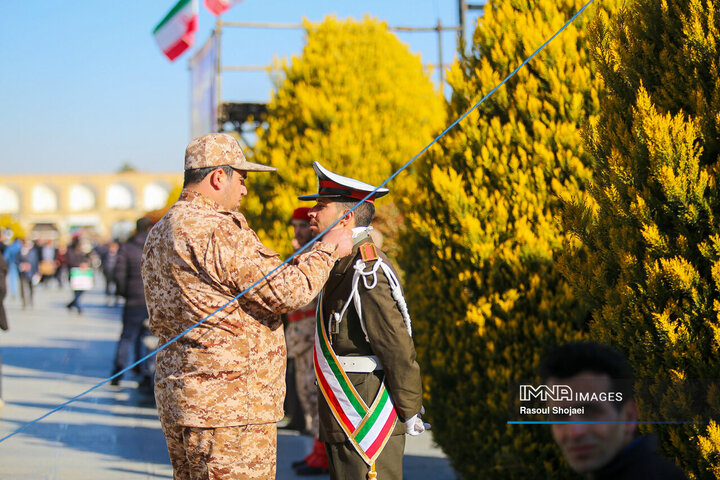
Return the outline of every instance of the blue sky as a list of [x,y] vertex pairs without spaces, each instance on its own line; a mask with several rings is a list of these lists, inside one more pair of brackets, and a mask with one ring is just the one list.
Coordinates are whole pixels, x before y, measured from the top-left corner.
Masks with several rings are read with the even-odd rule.
[[[0,145],[0,174],[39,173],[88,173],[116,171],[125,162],[145,171],[181,171],[184,149],[190,138],[190,76],[187,59],[209,36],[215,25],[215,18],[200,5],[199,29],[193,49],[171,63],[162,55],[151,34],[154,27],[174,4],[174,0],[127,0],[120,2],[105,0],[0,0]],[[457,0],[374,0],[354,1],[244,0],[222,16],[225,21],[300,23],[303,18],[317,22],[327,15],[360,18],[367,14],[396,26],[434,26],[439,18],[444,25],[458,25]],[[226,65],[267,65],[276,57],[289,57],[302,51],[303,31],[240,29],[226,27],[222,44],[222,62]],[[223,76],[222,101],[268,101],[272,85],[267,73],[226,72]],[[427,62],[437,62],[437,36],[433,33],[399,33],[399,37]],[[449,63],[455,55],[455,34],[449,31],[443,38],[444,62]]]

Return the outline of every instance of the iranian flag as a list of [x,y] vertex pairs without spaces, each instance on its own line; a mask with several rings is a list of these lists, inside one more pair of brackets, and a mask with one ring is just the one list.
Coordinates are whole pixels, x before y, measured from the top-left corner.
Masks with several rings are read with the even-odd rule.
[[204,6],[212,13],[216,16],[219,16],[231,8],[242,0],[204,0]]
[[166,56],[172,61],[192,46],[194,42],[194,35],[198,28],[198,11],[197,0],[179,0],[160,23],[156,26],[153,32],[156,41]]

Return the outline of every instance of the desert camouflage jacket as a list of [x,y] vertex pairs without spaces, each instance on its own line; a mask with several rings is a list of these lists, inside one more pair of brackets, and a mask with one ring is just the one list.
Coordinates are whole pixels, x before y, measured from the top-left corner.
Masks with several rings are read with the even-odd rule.
[[[316,321],[315,315],[317,302],[316,299],[309,304],[294,312],[287,314],[286,336],[287,348],[289,357],[297,357],[307,353],[312,356],[311,351],[314,345],[314,340]],[[309,373],[314,377],[314,372]]]
[[[337,258],[334,246],[319,242],[312,249],[296,258],[263,282],[158,353],[155,390],[159,413],[165,422],[198,427],[214,427],[275,422],[282,418],[285,387],[286,350],[280,314],[290,312],[308,304],[319,292]],[[170,210],[150,232],[143,253],[142,269],[151,330],[165,343],[222,307],[281,263],[279,255],[262,244],[241,213],[227,210],[199,193],[185,190]]]

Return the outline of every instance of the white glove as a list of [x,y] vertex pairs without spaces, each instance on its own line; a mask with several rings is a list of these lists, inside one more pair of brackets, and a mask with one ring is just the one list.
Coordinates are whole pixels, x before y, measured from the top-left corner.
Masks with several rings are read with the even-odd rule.
[[423,433],[427,430],[431,430],[431,425],[422,421],[420,417],[424,412],[424,408],[421,406],[421,412],[408,419],[404,422],[406,427],[406,433],[411,436],[415,436],[419,435]]

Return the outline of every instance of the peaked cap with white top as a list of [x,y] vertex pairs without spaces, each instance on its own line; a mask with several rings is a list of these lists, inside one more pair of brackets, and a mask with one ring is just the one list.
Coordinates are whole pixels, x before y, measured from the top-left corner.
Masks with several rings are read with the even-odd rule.
[[350,199],[361,200],[371,192],[376,191],[366,201],[373,204],[375,199],[385,195],[390,191],[386,188],[379,188],[375,191],[376,187],[372,185],[347,177],[332,172],[325,168],[316,161],[313,165],[318,181],[318,193],[298,197],[299,200],[315,200],[319,198],[334,198],[345,197]]

